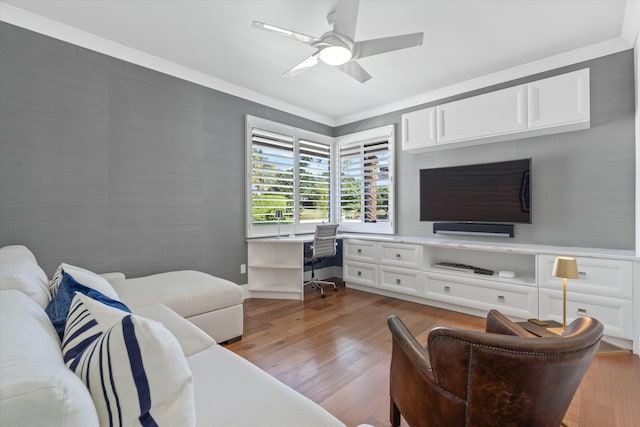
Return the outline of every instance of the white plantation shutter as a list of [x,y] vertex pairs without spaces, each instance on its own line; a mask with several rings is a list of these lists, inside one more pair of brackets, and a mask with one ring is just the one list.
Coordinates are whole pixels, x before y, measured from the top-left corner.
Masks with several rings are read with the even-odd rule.
[[316,223],[330,221],[330,168],[331,146],[315,142],[299,139],[299,200],[300,222],[311,222]]
[[[306,232],[313,232],[316,224],[331,221],[331,162],[333,138],[253,117],[247,115],[247,236],[251,237]],[[284,218],[278,222],[275,212],[282,209]]]
[[283,223],[294,221],[295,190],[295,154],[293,137],[254,128],[251,131],[251,198],[252,202],[251,217],[251,224],[263,224],[276,223],[275,209],[282,209],[284,217]]
[[346,136],[338,140],[339,186],[339,202],[341,231],[366,231],[382,233],[393,233],[393,150],[394,138],[392,125]]

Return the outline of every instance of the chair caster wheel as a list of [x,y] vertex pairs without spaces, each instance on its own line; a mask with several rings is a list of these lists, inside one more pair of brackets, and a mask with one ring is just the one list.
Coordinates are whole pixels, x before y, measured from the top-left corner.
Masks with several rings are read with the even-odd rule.
[[337,292],[338,290],[338,288],[334,288],[334,291]]
[[326,298],[326,295],[324,294],[321,295],[322,298]]

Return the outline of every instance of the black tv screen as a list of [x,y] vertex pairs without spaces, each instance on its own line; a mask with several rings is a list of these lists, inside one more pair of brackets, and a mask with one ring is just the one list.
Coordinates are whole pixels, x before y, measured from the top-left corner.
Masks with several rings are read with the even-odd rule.
[[426,169],[420,170],[420,221],[451,221],[503,223],[531,223],[531,159],[521,159],[511,161]]

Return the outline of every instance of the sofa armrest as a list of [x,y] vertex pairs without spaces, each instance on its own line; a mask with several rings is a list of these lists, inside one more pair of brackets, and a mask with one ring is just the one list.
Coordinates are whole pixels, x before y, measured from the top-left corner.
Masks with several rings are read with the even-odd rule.
[[100,276],[107,280],[109,283],[113,284],[117,282],[125,280],[126,278],[125,274],[121,272],[108,272],[110,273],[106,273],[100,274]]

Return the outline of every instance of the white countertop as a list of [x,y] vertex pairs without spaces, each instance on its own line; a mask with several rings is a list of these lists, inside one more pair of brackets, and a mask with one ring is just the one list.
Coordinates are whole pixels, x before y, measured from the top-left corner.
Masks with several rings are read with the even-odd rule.
[[[640,253],[630,250],[599,248],[591,248],[547,245],[520,243],[449,239],[441,238],[395,235],[348,233],[338,233],[338,239],[348,239],[371,240],[386,242],[419,244],[432,246],[463,249],[514,253],[533,254],[542,253],[556,255],[567,255],[618,259],[626,259],[640,262]],[[250,238],[246,242],[267,243],[281,242],[300,243],[313,242],[313,233],[278,237]]]

